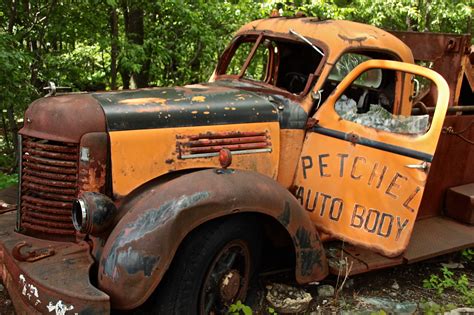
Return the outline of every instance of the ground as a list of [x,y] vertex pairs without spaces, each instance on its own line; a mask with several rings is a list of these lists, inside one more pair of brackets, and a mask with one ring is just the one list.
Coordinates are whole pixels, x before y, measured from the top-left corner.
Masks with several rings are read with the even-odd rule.
[[[411,313],[426,313],[430,312],[437,313],[448,311],[452,308],[467,306],[464,295],[452,289],[447,289],[443,294],[439,294],[434,290],[430,290],[423,287],[423,280],[429,279],[431,275],[442,275],[441,268],[446,264],[453,273],[451,279],[457,279],[464,274],[468,277],[471,291],[474,280],[474,262],[462,258],[460,254],[456,253],[429,260],[424,262],[376,271],[361,275],[354,276],[347,279],[345,288],[339,293],[337,298],[319,297],[317,292],[319,286],[327,284],[337,288],[337,277],[330,277],[321,283],[300,287],[312,295],[313,299],[306,314],[337,312],[379,314],[394,312]],[[252,307],[259,314],[268,314],[268,304],[265,299],[265,286],[273,282],[281,282],[293,285],[290,274],[284,272],[277,275],[261,277]],[[13,315],[14,311],[5,289],[0,285],[0,315]]]

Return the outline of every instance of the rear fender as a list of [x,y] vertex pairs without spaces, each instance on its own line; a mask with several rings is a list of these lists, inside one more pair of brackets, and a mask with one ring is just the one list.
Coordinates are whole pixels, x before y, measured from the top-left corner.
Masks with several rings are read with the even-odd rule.
[[184,175],[160,185],[151,187],[124,206],[133,205],[130,209],[121,209],[127,212],[113,230],[104,248],[99,265],[99,287],[110,296],[113,308],[132,309],[144,303],[158,285],[170,265],[178,247],[187,234],[200,225],[213,219],[231,214],[247,212],[261,213],[273,217],[285,228],[292,240],[296,253],[296,278],[299,283],[306,283],[324,278],[328,274],[327,262],[318,234],[307,213],[287,190],[270,178],[254,172],[227,170],[203,170]]

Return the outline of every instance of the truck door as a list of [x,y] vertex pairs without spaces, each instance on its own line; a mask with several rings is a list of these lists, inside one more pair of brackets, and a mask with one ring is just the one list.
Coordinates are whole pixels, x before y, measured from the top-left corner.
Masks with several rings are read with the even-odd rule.
[[[314,116],[316,124],[307,132],[295,179],[295,196],[309,213],[317,228],[345,241],[377,251],[386,256],[393,257],[401,254],[408,245],[423,193],[429,169],[441,131],[448,104],[449,90],[446,81],[434,71],[411,64],[382,60],[369,60],[359,65],[343,79]],[[438,94],[434,116],[416,115],[415,107],[412,115],[404,116],[398,114],[411,112],[414,87],[426,87],[431,85],[437,88]]]

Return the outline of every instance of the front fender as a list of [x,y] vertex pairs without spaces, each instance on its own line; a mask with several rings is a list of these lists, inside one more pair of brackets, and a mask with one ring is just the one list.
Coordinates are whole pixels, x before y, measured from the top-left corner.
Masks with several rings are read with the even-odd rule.
[[179,177],[156,187],[151,187],[139,195],[130,203],[131,207],[123,217],[111,233],[104,248],[99,265],[99,287],[110,296],[113,308],[132,309],[142,304],[156,288],[169,266],[179,245],[189,232],[205,222],[218,217],[240,212],[253,212],[262,213],[273,217],[283,225],[291,237],[296,251],[296,278],[299,283],[306,283],[324,278],[328,274],[327,261],[318,234],[308,214],[288,191],[270,178],[254,172],[227,170],[202,170]]

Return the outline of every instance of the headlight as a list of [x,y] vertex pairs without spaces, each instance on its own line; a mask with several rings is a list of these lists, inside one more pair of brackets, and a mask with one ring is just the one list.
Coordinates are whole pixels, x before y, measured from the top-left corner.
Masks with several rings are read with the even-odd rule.
[[72,218],[75,229],[81,233],[86,234],[90,234],[94,236],[97,236],[109,229],[117,212],[117,208],[111,199],[102,194],[94,192],[85,192],[73,201],[72,214]]

